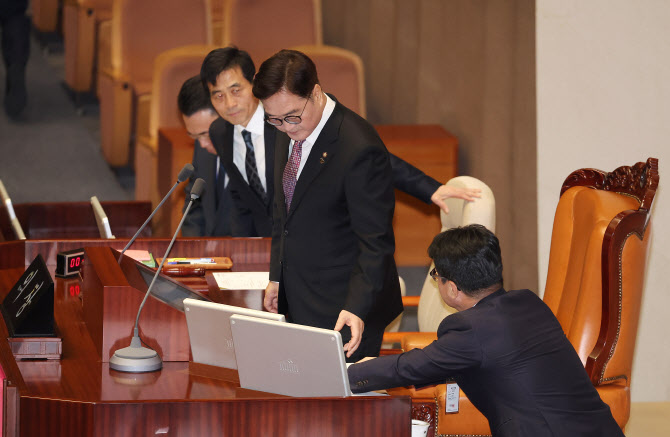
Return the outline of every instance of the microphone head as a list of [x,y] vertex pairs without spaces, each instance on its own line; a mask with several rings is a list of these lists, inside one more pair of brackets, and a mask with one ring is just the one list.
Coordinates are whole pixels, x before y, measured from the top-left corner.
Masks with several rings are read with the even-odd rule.
[[190,177],[193,174],[194,170],[194,166],[190,163],[186,163],[182,169],[179,173],[177,178],[177,182],[180,183],[184,181]]
[[198,178],[194,183],[191,189],[190,196],[192,200],[195,200],[199,198],[202,194],[205,189],[206,185],[206,183],[202,178]]

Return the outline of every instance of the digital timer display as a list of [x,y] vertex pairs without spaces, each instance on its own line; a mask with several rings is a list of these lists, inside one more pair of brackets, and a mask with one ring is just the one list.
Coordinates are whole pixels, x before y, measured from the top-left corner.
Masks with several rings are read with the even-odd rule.
[[75,249],[69,251],[61,252],[57,254],[56,276],[61,277],[69,277],[78,274],[82,266],[84,259],[84,249]]

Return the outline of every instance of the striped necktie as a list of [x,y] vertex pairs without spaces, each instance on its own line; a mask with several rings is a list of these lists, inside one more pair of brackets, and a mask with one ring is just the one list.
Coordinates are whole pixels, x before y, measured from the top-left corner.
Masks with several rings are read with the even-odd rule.
[[246,130],[242,130],[242,135],[246,146],[245,169],[249,185],[256,194],[265,202],[266,200],[266,194],[261,182],[258,172],[253,145],[250,132]]
[[283,173],[282,181],[283,183],[283,189],[285,196],[287,213],[290,209],[290,208],[297,180],[297,175],[300,164],[302,151],[302,145],[304,140],[294,142],[293,148]]

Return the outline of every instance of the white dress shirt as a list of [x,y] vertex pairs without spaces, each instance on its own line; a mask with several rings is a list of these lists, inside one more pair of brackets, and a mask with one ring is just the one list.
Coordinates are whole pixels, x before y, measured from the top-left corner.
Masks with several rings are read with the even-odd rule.
[[[302,147],[302,151],[300,163],[296,177],[296,181],[298,179],[311,151],[312,148],[324,126],[334,111],[335,103],[328,95],[324,93],[326,99],[326,103],[319,123],[310,135],[304,140]],[[289,150],[289,157],[290,155],[295,141],[291,139]]]

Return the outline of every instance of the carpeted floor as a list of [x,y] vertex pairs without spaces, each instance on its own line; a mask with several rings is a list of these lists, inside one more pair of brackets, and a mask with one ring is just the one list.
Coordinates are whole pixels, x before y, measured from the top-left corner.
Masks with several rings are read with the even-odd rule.
[[[85,115],[78,115],[77,110],[62,85],[64,74],[63,53],[46,53],[33,38],[26,76],[28,95],[28,105],[19,120],[10,120],[0,109],[0,178],[5,185],[14,203],[61,201],[88,201],[94,194],[101,200],[132,200],[133,182],[126,176],[119,178],[107,164],[100,151],[99,126],[97,106],[88,109]],[[0,86],[3,100],[5,77],[4,66],[0,63]]]

